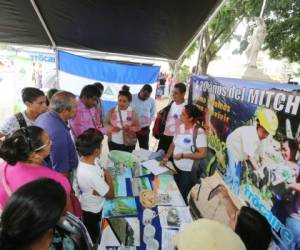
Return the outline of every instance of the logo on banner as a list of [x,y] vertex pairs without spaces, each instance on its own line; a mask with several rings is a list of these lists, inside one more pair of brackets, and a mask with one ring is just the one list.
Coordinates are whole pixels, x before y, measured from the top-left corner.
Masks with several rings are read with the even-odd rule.
[[104,93],[106,95],[114,95],[112,90],[111,87],[108,86],[105,90]]

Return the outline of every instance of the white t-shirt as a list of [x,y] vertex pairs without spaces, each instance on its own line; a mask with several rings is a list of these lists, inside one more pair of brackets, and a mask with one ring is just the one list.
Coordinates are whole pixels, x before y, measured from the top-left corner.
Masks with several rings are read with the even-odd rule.
[[[0,133],[5,135],[8,136],[12,135],[13,133],[19,129],[20,129],[20,126],[18,121],[14,114],[13,116],[12,116],[8,118],[1,124],[0,129]],[[35,121],[30,120],[27,116],[26,117],[25,110],[22,114],[26,122],[27,126],[32,126],[34,122]]]
[[[79,199],[81,204],[82,210],[94,213],[98,213],[102,210],[104,201],[105,201],[104,195],[109,191],[109,185],[105,182],[103,169],[97,165],[91,165],[80,161],[77,170],[77,180],[80,191],[80,197]],[[94,195],[93,194],[94,189],[100,196]]]
[[[133,111],[132,107],[129,106],[126,110],[121,110],[122,119],[124,127],[126,125],[132,125],[133,121]],[[122,128],[122,127],[118,110],[118,107],[116,107],[114,111],[113,115],[111,119],[111,124],[115,127]],[[123,132],[121,129],[120,131],[112,133],[112,142],[119,144],[124,144],[123,133]]]
[[240,161],[247,160],[249,156],[253,157],[258,154],[259,144],[260,146],[260,141],[257,132],[256,126],[243,126],[236,129],[227,137],[226,144],[228,150],[230,151],[234,158],[234,161]]
[[184,103],[177,105],[174,101],[173,104],[171,106],[166,122],[165,130],[164,131],[164,135],[169,136],[174,136],[176,133],[176,129],[178,129],[181,123],[180,116],[185,105],[185,103]]
[[[180,125],[178,133],[174,136],[173,142],[175,146],[173,154],[190,153],[192,153],[191,147],[194,145],[193,140],[193,132],[194,128],[191,128],[187,130],[185,128],[183,123],[182,125]],[[191,171],[192,167],[194,161],[190,159],[183,159],[179,160],[174,160],[174,162],[177,167],[178,168],[183,171],[187,171],[187,172]],[[196,144],[197,148],[206,147],[207,147],[207,137],[203,129],[202,128],[198,128],[196,140]]]

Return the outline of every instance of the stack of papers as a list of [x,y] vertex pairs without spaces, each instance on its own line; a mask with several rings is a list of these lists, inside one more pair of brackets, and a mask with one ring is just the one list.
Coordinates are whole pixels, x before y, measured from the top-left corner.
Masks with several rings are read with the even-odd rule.
[[146,161],[142,163],[141,163],[143,167],[144,167],[151,171],[154,175],[158,175],[166,172],[170,170],[166,167],[162,166],[160,166],[160,162],[159,162],[156,160],[149,160],[147,161]]

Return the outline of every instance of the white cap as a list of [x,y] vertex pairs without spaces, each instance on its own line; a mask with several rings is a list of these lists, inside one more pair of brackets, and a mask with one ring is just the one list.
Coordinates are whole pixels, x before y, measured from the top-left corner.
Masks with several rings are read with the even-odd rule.
[[193,250],[247,250],[244,244],[238,235],[230,228],[224,224],[219,222],[207,219],[200,219],[195,221],[190,224],[185,226],[184,230],[175,235],[173,239],[173,245],[177,246],[178,250],[186,250],[184,249]]

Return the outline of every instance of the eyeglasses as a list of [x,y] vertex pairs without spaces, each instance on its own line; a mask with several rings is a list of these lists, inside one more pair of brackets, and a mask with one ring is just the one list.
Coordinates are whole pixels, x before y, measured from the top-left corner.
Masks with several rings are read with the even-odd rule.
[[52,145],[52,141],[50,140],[49,139],[48,143],[45,144],[39,147],[32,151],[35,152],[39,151],[47,147]]

